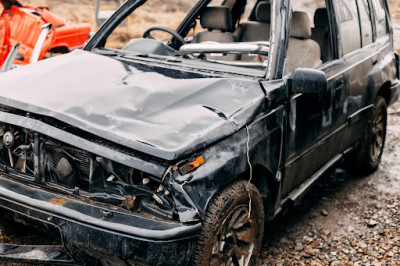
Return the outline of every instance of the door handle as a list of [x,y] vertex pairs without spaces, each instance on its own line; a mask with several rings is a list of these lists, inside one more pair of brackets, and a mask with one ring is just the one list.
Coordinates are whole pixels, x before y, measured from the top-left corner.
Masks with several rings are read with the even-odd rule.
[[335,91],[337,91],[342,90],[345,84],[344,80],[341,80],[337,82],[335,86]]
[[335,85],[334,96],[334,103],[335,109],[338,105],[339,104],[343,89],[345,85],[345,81],[342,79],[341,79],[337,81]]

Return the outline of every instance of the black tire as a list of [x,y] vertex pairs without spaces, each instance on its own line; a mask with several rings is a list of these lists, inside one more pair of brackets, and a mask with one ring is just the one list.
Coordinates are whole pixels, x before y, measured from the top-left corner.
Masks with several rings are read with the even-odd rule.
[[351,156],[348,165],[352,173],[357,174],[369,174],[376,171],[381,161],[382,156],[385,143],[386,136],[387,118],[387,106],[386,102],[384,98],[379,95],[376,100],[370,117],[367,124],[365,133],[360,145]]
[[[192,259],[193,265],[239,265],[238,260],[248,261],[247,265],[254,265],[258,264],[264,229],[264,209],[262,200],[259,192],[255,186],[247,181],[243,180],[239,180],[232,183],[216,194],[209,204],[203,223],[203,228],[194,249]],[[251,204],[250,219],[248,218],[249,208]],[[238,259],[239,254],[243,254]]]

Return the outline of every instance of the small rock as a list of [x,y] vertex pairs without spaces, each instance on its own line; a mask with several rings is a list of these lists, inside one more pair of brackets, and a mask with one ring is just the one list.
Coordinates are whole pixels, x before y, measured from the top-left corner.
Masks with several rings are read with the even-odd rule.
[[285,244],[290,244],[291,243],[287,238],[283,237],[282,239],[281,237],[280,243]]
[[318,249],[311,248],[307,247],[308,248],[304,249],[304,252],[312,256],[317,256],[319,254],[320,250]]
[[303,239],[307,242],[309,243],[313,241],[315,239],[307,236],[304,236]]
[[367,222],[367,226],[371,228],[375,227],[378,223],[378,222],[372,219],[371,219]]
[[325,231],[324,229],[322,233],[327,236],[328,236],[332,233],[331,232],[329,229],[325,229]]
[[321,213],[323,216],[327,216],[330,214],[324,209],[323,210],[322,208]]
[[303,250],[304,247],[303,246],[300,242],[297,242],[295,247],[295,251],[299,251]]

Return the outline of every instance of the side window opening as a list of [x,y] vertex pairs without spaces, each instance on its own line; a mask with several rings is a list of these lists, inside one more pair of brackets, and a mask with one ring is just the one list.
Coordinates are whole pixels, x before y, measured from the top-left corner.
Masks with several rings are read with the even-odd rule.
[[[192,43],[201,43],[213,41],[224,43],[233,43],[253,42],[266,43],[270,41],[271,11],[271,1],[267,0],[254,1],[250,0],[225,0],[220,3],[214,0],[208,6],[200,15],[199,20],[196,24],[202,26],[194,34]],[[267,56],[263,55],[249,54],[231,54],[225,55],[211,54],[205,55],[207,60],[239,61],[259,64],[263,67],[262,63],[267,62]],[[214,22],[216,16],[207,16],[213,10],[220,12],[219,18],[228,17],[222,20],[230,22],[228,27],[215,27]],[[221,13],[227,13],[224,17]]]
[[373,38],[372,23],[371,19],[370,8],[368,3],[367,0],[357,0],[360,18],[361,36],[362,46],[365,46],[373,42]]
[[343,54],[345,55],[356,50],[361,48],[361,38],[359,18],[356,0],[351,0],[347,1],[341,0],[337,0],[337,7],[340,24],[339,26],[340,30],[341,40],[343,50]]
[[[348,6],[347,5],[343,5],[340,3],[338,8],[339,8],[340,21],[342,22],[353,21],[353,17],[351,12]],[[340,0],[339,2],[341,2]]]
[[296,67],[317,68],[323,64],[332,60],[332,45],[329,15],[326,3],[324,0],[321,0],[310,3],[310,1],[293,1],[293,7],[292,22],[290,32],[290,38],[287,53],[287,72],[292,73]]
[[383,37],[388,35],[388,32],[386,18],[386,14],[382,0],[372,0],[374,16],[375,18],[376,30],[376,34],[377,38]]

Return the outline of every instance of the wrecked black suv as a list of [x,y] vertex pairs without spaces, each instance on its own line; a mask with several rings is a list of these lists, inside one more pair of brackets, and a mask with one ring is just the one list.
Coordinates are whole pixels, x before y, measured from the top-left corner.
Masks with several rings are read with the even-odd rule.
[[129,0],[104,24],[83,50],[14,70],[0,76],[0,137],[0,206],[16,220],[55,232],[60,237],[60,244],[53,246],[19,246],[2,244],[0,258],[54,263],[103,264],[139,264],[252,265],[257,263],[264,231],[264,221],[271,219],[287,206],[295,203],[319,177],[338,161],[346,159],[353,170],[365,174],[378,168],[384,146],[387,118],[387,107],[399,98],[399,60],[393,49],[392,28],[386,0],[255,1],[237,0],[187,2],[188,10],[175,31],[165,26],[152,26],[141,32],[143,37],[130,39],[119,49],[111,41],[120,23],[143,16],[143,12],[159,8],[153,1]]

